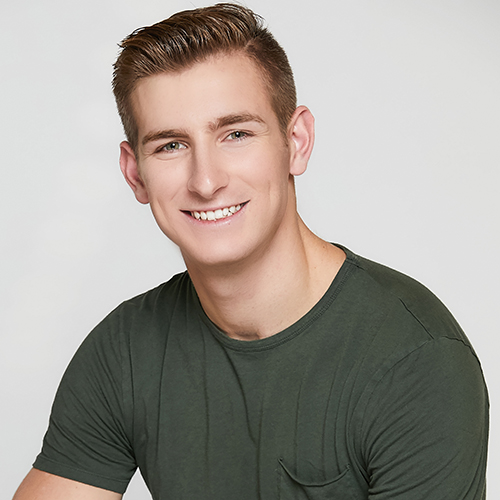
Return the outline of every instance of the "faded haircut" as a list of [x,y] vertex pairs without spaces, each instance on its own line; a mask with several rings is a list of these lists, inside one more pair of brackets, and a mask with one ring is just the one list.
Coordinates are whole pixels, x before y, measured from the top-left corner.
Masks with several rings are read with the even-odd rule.
[[278,119],[281,131],[286,136],[289,123],[296,106],[296,90],[292,71],[287,57],[284,51],[264,24],[264,20],[248,8],[232,3],[220,3],[213,6],[179,12],[167,19],[151,26],[137,29],[120,43],[121,50],[114,66],[113,89],[118,109],[127,139],[133,149],[137,154],[138,138],[138,130],[133,111],[131,95],[141,79],[166,72],[174,72],[186,69],[214,55],[240,53],[247,56],[254,62],[261,73],[269,94],[271,106]]

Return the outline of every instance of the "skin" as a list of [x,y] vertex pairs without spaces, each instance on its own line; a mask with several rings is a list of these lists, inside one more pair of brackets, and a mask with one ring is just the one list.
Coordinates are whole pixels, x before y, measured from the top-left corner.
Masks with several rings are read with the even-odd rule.
[[[139,201],[150,205],[158,225],[167,236],[179,246],[203,307],[209,318],[231,337],[243,340],[255,340],[270,336],[291,325],[311,309],[326,291],[345,257],[343,252],[315,236],[305,225],[297,214],[293,177],[305,171],[314,143],[314,119],[307,107],[299,106],[292,117],[285,141],[260,73],[254,62],[240,54],[213,57],[182,72],[158,75],[142,80],[134,92],[133,101],[139,132],[139,145],[137,158],[127,142],[121,144],[121,170]],[[194,211],[209,211],[244,203],[243,208],[232,217],[215,221],[198,221],[189,214]]]
[[98,488],[75,481],[67,479],[40,471],[36,469],[32,469],[28,474],[22,483],[14,496],[13,500],[118,500],[122,498],[121,494]]
[[[317,237],[305,225],[297,214],[294,177],[305,172],[314,142],[314,118],[306,106],[297,107],[284,138],[259,71],[253,62],[243,55],[217,56],[181,72],[153,76],[140,81],[132,96],[139,133],[137,157],[128,142],[121,143],[120,167],[139,203],[149,203],[159,227],[180,249],[202,305],[209,318],[230,337],[244,341],[252,341],[268,337],[293,324],[312,308],[327,290],[346,257],[342,251]],[[14,500],[114,500],[122,498],[119,494],[32,469],[16,493]],[[198,220],[192,216],[193,212],[208,212],[239,205],[241,209],[232,216],[218,220]]]

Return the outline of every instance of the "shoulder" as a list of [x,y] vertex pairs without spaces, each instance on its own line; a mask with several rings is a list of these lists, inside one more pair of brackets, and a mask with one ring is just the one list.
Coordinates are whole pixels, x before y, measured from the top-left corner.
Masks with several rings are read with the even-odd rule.
[[192,310],[197,308],[197,296],[188,274],[184,272],[174,276],[168,281],[144,293],[123,302],[108,314],[89,334],[83,342],[78,351],[79,357],[92,356],[103,356],[109,359],[114,358],[118,364],[124,357],[128,358],[131,352],[144,350],[142,346],[147,347],[151,353],[160,348],[167,342],[172,321],[177,317],[193,316]]
[[116,394],[129,393],[134,382],[138,377],[142,380],[148,374],[161,369],[162,358],[172,330],[173,318],[186,315],[190,303],[197,299],[189,277],[186,272],[175,276],[170,280],[147,292],[125,301],[107,315],[88,335],[77,350],[64,374],[59,391],[66,398],[68,393],[87,394],[97,387],[103,393]]
[[481,366],[476,354],[469,340],[457,321],[443,303],[426,287],[414,279],[402,273],[354,254],[346,249],[349,273],[339,297],[343,305],[343,315],[350,317],[356,328],[350,330],[349,344],[353,345],[351,357],[361,359],[359,369],[366,375],[361,378],[367,382],[366,394],[377,393],[376,387],[385,391],[389,381],[396,387],[417,387],[415,379],[427,380],[431,388],[440,380],[457,380],[461,377],[469,378],[478,386],[483,384]]
[[108,319],[116,316],[137,317],[146,317],[150,318],[153,315],[169,315],[175,308],[184,306],[195,299],[196,294],[193,285],[186,270],[185,272],[174,275],[170,280],[146,292],[127,300],[122,303],[108,315]]
[[188,309],[190,305],[198,300],[187,271],[174,276],[168,281],[148,291],[123,302],[107,315],[102,321],[99,326],[109,327],[130,333],[137,329],[141,330],[145,327],[151,327],[156,323],[165,324],[176,311]]
[[435,340],[446,338],[458,340],[470,347],[470,343],[462,329],[452,314],[438,297],[420,282],[398,271],[354,254],[347,249],[347,260],[353,269],[354,281],[358,286],[358,292],[363,289],[362,293],[368,301],[370,296],[379,306],[391,311],[392,315],[405,323],[408,328],[413,324],[415,330],[419,330],[422,336],[422,340]]

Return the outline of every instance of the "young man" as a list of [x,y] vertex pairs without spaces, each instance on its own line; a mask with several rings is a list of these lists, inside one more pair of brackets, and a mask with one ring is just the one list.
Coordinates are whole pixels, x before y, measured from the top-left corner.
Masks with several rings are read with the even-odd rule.
[[313,118],[307,107],[296,107],[293,78],[284,52],[250,10],[229,3],[180,13],[157,25],[134,32],[125,42],[115,67],[114,90],[127,138],[121,146],[121,170],[139,202],[150,204],[159,227],[181,250],[188,271],[115,309],[87,338],[72,361],[60,385],[42,451],[14,499],[119,499],[138,466],[154,499],[461,499],[484,499],[488,416],[488,401],[480,365],[467,338],[449,312],[427,289],[409,278],[357,256],[345,248],[322,241],[308,229],[297,214],[293,177],[305,171],[314,141]]

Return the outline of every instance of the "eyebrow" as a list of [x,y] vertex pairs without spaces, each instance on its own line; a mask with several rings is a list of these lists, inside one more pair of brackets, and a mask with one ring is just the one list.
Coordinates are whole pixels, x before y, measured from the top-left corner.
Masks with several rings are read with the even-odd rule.
[[174,137],[185,137],[188,135],[186,131],[181,129],[169,129],[153,132],[146,134],[142,140],[142,144],[143,146],[150,142],[164,139],[168,139]]
[[[209,123],[208,127],[210,131],[215,131],[221,128],[238,123],[251,122],[256,122],[261,124],[265,123],[263,119],[257,115],[249,113],[234,113],[219,118]],[[184,129],[167,129],[148,133],[145,135],[141,142],[143,146],[150,142],[175,137],[186,137],[190,134]]]
[[263,119],[257,115],[249,113],[234,113],[236,114],[231,114],[218,118],[214,122],[210,122],[209,127],[212,131],[214,131],[226,126],[231,125],[238,123],[249,122],[256,122],[261,124],[265,123]]

